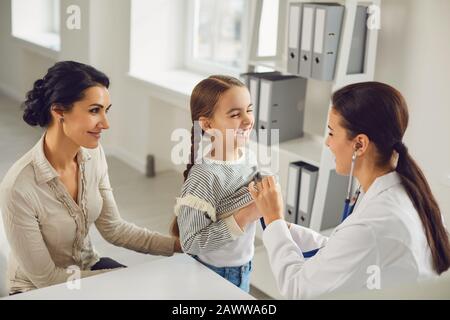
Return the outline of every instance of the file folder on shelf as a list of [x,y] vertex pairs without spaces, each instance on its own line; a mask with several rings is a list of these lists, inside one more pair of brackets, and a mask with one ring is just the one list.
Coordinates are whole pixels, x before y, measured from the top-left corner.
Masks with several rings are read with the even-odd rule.
[[290,222],[307,227],[309,227],[310,223],[318,175],[318,168],[303,161],[296,162],[289,163],[288,173],[287,192],[286,204],[285,219]]
[[343,202],[346,197],[348,178],[349,177],[338,175],[334,169],[330,171],[325,198],[324,205],[323,215],[321,221],[320,230],[323,230],[333,228],[340,224],[342,217],[342,212]]
[[315,9],[315,5],[306,3],[302,5],[301,37],[300,44],[299,74],[300,76],[306,78],[310,78],[312,73],[313,45],[314,29]]
[[[261,143],[271,145],[274,143],[281,142],[303,136],[303,129],[306,89],[307,80],[299,77],[291,76],[275,75],[261,78],[259,99],[258,140]],[[278,141],[272,137],[272,129],[277,130],[278,136]]]
[[285,214],[285,220],[292,223],[296,223],[297,219],[298,205],[299,192],[301,172],[301,166],[304,162],[294,162],[289,164],[288,172],[287,187],[286,205]]
[[252,73],[243,73],[239,75],[239,78],[242,83],[250,90],[249,83],[249,79],[250,81],[249,75]]
[[301,3],[290,3],[289,7],[288,42],[288,60],[287,71],[292,74],[299,74],[300,40],[300,33],[301,29],[300,25],[301,21],[302,7]]
[[312,78],[329,81],[329,80],[333,80],[340,36],[344,10],[343,6],[336,4],[315,4],[314,39],[313,51],[312,70]]
[[347,74],[353,74],[364,73],[365,56],[366,50],[367,28],[367,21],[368,15],[366,6],[357,6],[353,31],[352,38],[351,47],[348,64],[347,70]]
[[[249,90],[251,98],[251,101],[253,105],[253,113],[255,121],[254,124],[254,130],[258,130],[259,107],[260,85],[260,78],[264,76],[280,75],[281,73],[277,71],[272,72],[263,72],[259,73],[255,72],[244,73],[240,75],[241,81],[246,85]],[[256,138],[258,135],[252,135],[251,138]]]
[[299,191],[298,208],[296,224],[308,227],[310,226],[311,217],[314,199],[318,176],[318,167],[305,163],[303,163],[301,169],[300,184]]

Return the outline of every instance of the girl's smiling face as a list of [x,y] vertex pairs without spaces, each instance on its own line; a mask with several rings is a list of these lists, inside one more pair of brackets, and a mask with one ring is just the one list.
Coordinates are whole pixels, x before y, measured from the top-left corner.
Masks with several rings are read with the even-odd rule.
[[213,116],[209,119],[201,117],[199,121],[203,122],[203,127],[207,130],[218,131],[218,135],[213,133],[215,141],[214,140],[215,147],[220,146],[220,141],[217,141],[217,136],[222,137],[224,155],[230,155],[235,153],[238,148],[244,146],[248,140],[254,124],[253,106],[251,102],[250,93],[246,87],[233,86],[222,94],[215,108]]

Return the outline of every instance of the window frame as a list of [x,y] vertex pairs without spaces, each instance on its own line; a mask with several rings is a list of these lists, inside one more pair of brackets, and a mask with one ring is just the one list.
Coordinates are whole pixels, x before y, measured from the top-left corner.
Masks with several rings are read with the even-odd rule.
[[51,12],[50,24],[47,30],[34,30],[31,32],[23,32],[19,26],[19,25],[23,24],[23,19],[16,19],[19,14],[15,11],[17,8],[14,4],[14,0],[11,0],[11,13],[10,36],[24,44],[30,44],[30,48],[40,48],[53,52],[60,52],[61,48],[61,0],[47,0],[45,4],[45,9]]
[[241,40],[243,56],[241,58],[241,68],[228,67],[214,62],[201,59],[194,57],[194,38],[196,7],[196,0],[187,0],[187,18],[186,22],[187,24],[185,42],[185,68],[190,71],[205,74],[225,74],[237,76],[247,69],[248,59],[248,52],[249,44],[248,46],[249,37],[248,33],[249,29],[250,13],[250,8],[249,1],[245,0],[244,3],[244,13],[242,17],[242,38]]

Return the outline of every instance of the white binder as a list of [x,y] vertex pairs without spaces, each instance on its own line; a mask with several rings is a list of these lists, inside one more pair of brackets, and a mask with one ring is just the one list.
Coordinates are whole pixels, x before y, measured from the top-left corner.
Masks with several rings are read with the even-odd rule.
[[297,218],[296,223],[303,226],[308,227],[310,226],[311,217],[314,199],[318,176],[318,168],[303,162],[301,169],[300,183]]
[[301,21],[302,6],[301,3],[290,3],[289,8],[289,18],[288,41],[288,62],[287,71],[292,74],[298,74],[299,70],[300,44],[300,33],[301,29],[300,25]]
[[314,38],[312,68],[312,78],[329,81],[333,80],[341,28],[343,19],[344,7],[336,4],[315,4],[315,24]]
[[355,74],[364,73],[365,67],[364,68],[365,62],[366,45],[367,37],[367,21],[368,17],[367,10],[367,6],[358,6],[355,15],[355,20],[352,37],[351,47],[349,59],[347,69],[347,74]]
[[[259,108],[260,92],[260,78],[264,76],[277,75],[281,72],[276,71],[274,72],[263,72],[259,73],[255,72],[251,72],[240,74],[240,79],[242,80],[249,90],[251,98],[251,101],[253,105],[253,113],[255,121],[254,126],[254,130],[257,130],[259,126],[258,122],[259,118],[259,112],[260,106]],[[252,134],[250,139],[254,140],[257,139],[257,134]]]
[[285,214],[285,220],[292,223],[296,223],[297,219],[298,206],[299,192],[300,179],[301,171],[301,166],[303,162],[294,162],[289,164],[288,173],[287,192]]
[[303,4],[302,9],[301,35],[300,49],[299,70],[299,75],[302,77],[307,78],[311,77],[312,63],[312,51],[314,30],[315,4]]

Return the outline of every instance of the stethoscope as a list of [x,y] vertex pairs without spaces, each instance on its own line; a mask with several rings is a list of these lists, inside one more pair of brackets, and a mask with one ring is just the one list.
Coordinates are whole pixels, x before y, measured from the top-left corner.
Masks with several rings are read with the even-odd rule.
[[347,195],[344,203],[344,207],[342,215],[342,223],[353,211],[356,203],[360,193],[360,185],[357,189],[353,198],[351,197],[353,184],[353,176],[354,170],[357,154],[357,150],[355,150],[352,156],[352,160],[351,165],[349,178],[347,191]]
[[[346,200],[345,199],[341,222],[348,218],[352,213],[354,209],[358,199],[360,192],[361,187],[359,186],[356,191],[353,197],[352,196],[353,180],[353,176],[355,164],[357,156],[357,148],[352,155],[352,159],[349,177]],[[322,248],[318,248],[313,250],[305,252],[302,252],[304,258],[311,258]]]

